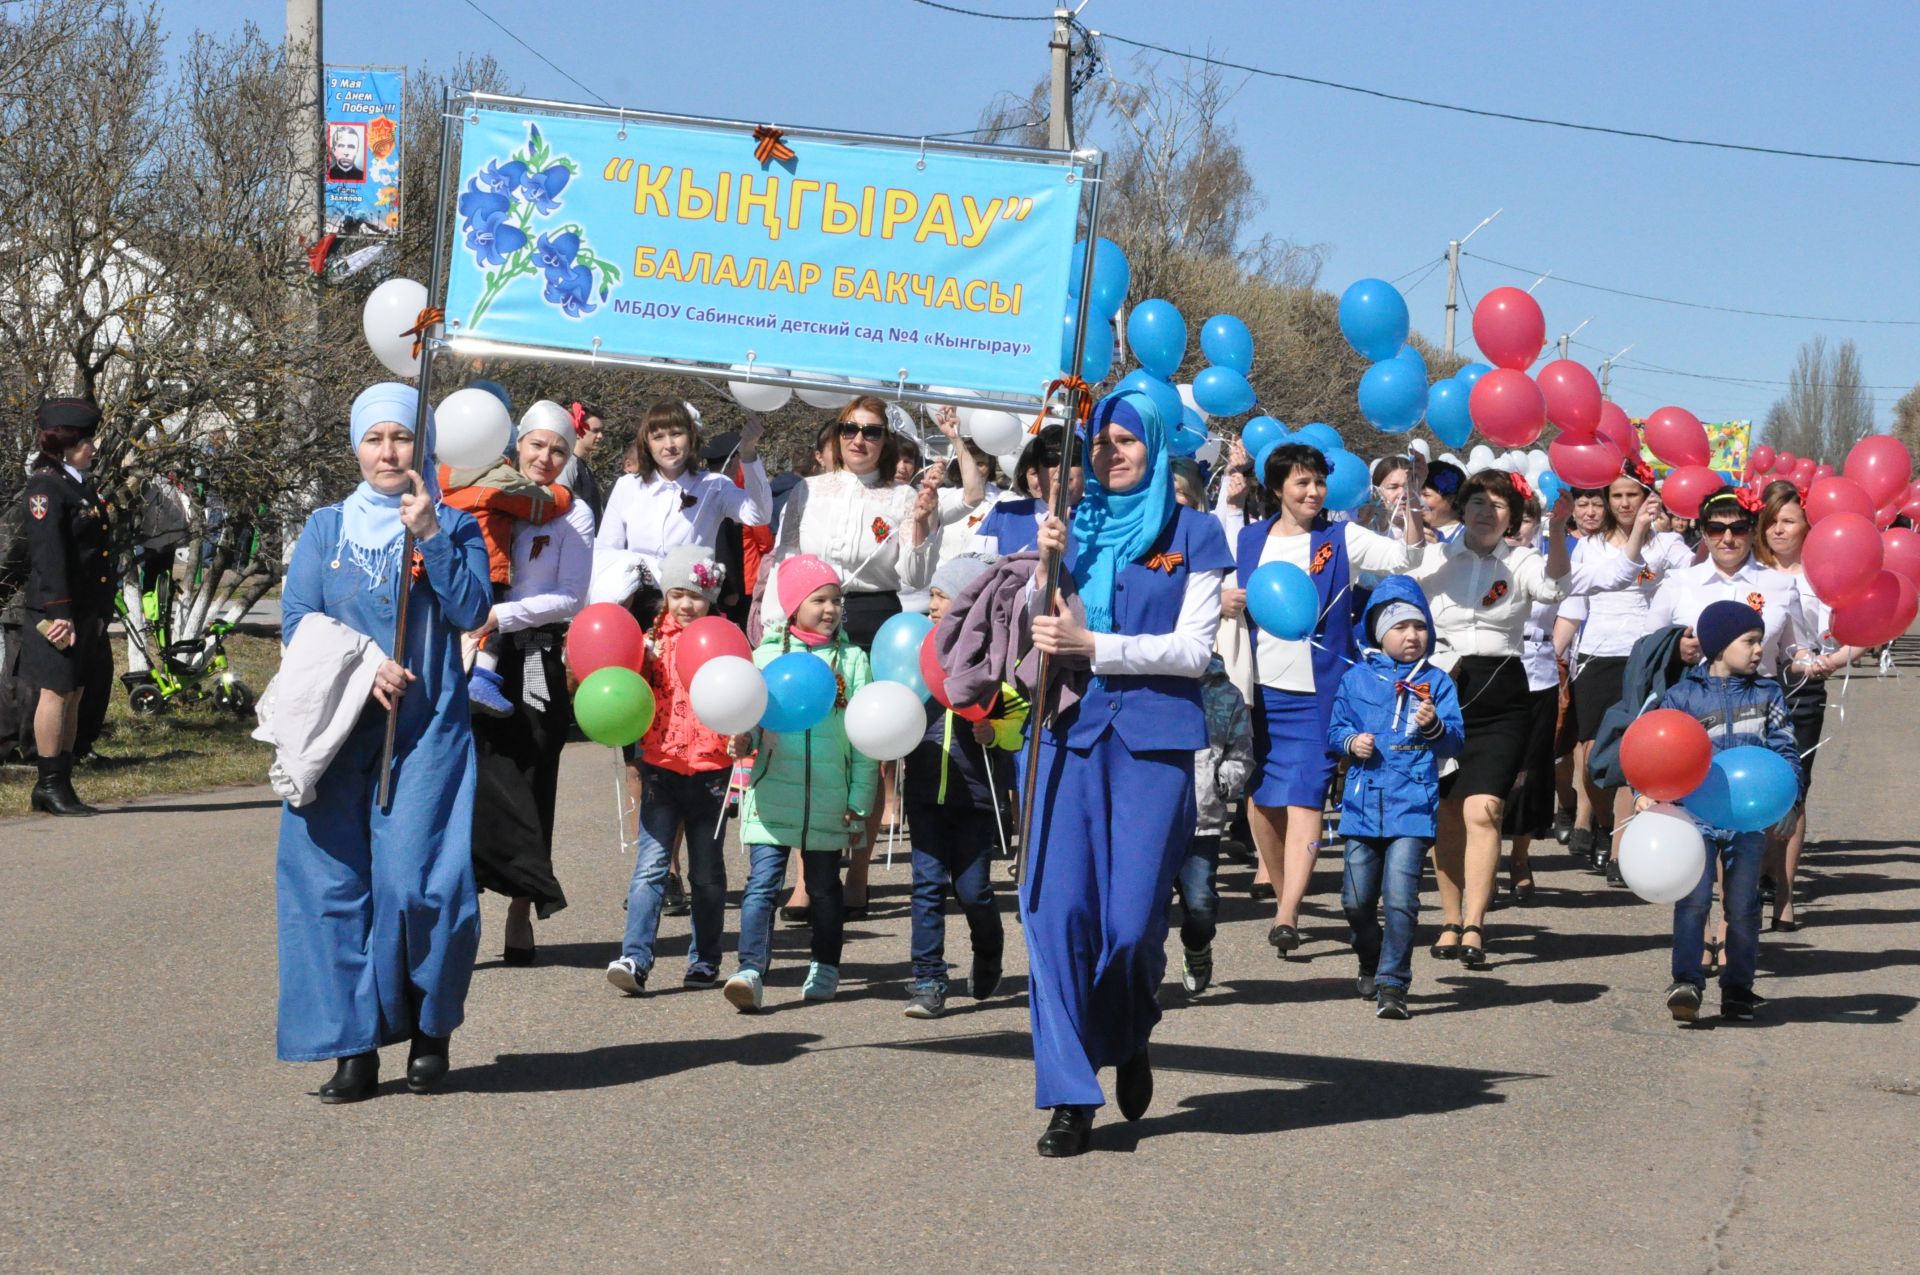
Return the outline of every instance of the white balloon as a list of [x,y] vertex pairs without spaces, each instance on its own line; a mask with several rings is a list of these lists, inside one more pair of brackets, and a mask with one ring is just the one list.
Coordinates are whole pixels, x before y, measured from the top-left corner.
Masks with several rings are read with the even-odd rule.
[[1444,452],[1440,457],[1441,461],[1464,469],[1465,467],[1457,454],[1450,452]]
[[875,760],[885,762],[904,758],[918,745],[927,730],[927,715],[922,699],[902,683],[881,681],[871,683],[855,693],[846,706],[844,722],[848,739],[858,751]]
[[1201,464],[1211,465],[1218,461],[1225,447],[1221,439],[1215,438],[1210,438],[1194,454],[1194,459]]
[[382,283],[370,293],[363,308],[363,333],[371,351],[382,364],[397,375],[410,378],[418,377],[420,360],[413,352],[414,337],[404,334],[417,323],[419,313],[428,306],[428,290],[421,284],[410,279],[394,278]]
[[542,399],[533,403],[522,416],[515,437],[521,437],[534,430],[544,430],[553,433],[570,443],[577,437],[569,410],[554,401]]
[[506,407],[496,395],[482,388],[468,387],[450,393],[435,409],[436,462],[457,469],[476,468],[500,459],[513,436],[513,421]]
[[[794,392],[805,403],[816,408],[827,409],[836,409],[851,401],[854,395],[850,392],[842,392],[800,389]],[[845,382],[848,378],[826,373],[811,373],[816,379]]]
[[997,455],[996,459],[1006,480],[1010,483],[1017,477],[1019,460],[1022,454],[1021,450],[1009,453]]
[[1197,414],[1202,424],[1206,424],[1211,419],[1210,415],[1200,408],[1195,400],[1191,383],[1184,383],[1175,386],[1183,404]]
[[1678,805],[1662,803],[1634,816],[1623,829],[1619,859],[1620,872],[1629,887],[1645,901],[1669,905],[1686,897],[1697,887],[1708,867],[1704,840],[1688,812]]
[[1020,450],[1023,428],[1022,422],[1011,413],[990,409],[972,409],[970,437],[986,451],[997,455]]
[[[738,404],[749,411],[766,412],[777,410],[789,401],[793,393],[789,388],[742,380],[728,382],[729,392]],[[752,374],[777,376],[786,374],[780,369],[757,366],[750,370],[746,365],[733,365],[732,370],[745,376]]]
[[1417,452],[1424,458],[1431,459],[1431,449],[1425,440],[1417,438],[1409,441],[1409,451]]
[[723,735],[742,734],[752,729],[764,714],[768,701],[768,693],[764,675],[748,658],[721,655],[710,658],[698,669],[688,687],[690,703],[699,721],[711,730]]

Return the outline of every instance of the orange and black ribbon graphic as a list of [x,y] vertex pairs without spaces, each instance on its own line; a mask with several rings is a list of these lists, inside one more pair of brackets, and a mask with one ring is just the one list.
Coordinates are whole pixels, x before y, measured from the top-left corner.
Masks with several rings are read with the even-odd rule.
[[1430,684],[1425,682],[1415,683],[1403,680],[1399,680],[1395,682],[1395,692],[1402,692],[1411,694],[1423,700],[1431,700],[1431,689]]
[[413,337],[412,356],[418,359],[422,352],[424,339],[431,327],[445,319],[444,310],[438,307],[430,306],[420,311],[413,326],[403,331],[400,335]]
[[1761,592],[1753,592],[1748,595],[1746,600],[1748,604],[1757,614],[1764,611],[1765,598]]
[[1483,606],[1493,606],[1507,595],[1509,591],[1509,585],[1505,580],[1496,581],[1483,598],[1481,604]]
[[1163,552],[1154,554],[1145,561],[1144,565],[1150,570],[1162,571],[1170,575],[1184,562],[1184,555],[1179,552]]
[[795,152],[783,139],[782,131],[769,125],[756,126],[753,135],[755,143],[754,157],[763,167],[772,161],[787,162],[795,159]]
[[1316,553],[1309,567],[1309,575],[1319,575],[1331,560],[1334,553],[1334,546],[1330,543],[1324,543]]
[[1057,391],[1079,392],[1078,406],[1075,416],[1078,422],[1085,423],[1090,419],[1094,398],[1091,386],[1082,378],[1076,375],[1068,375],[1052,381],[1043,395],[1043,407],[1027,432],[1031,435],[1039,434],[1047,422],[1046,404],[1050,402]]

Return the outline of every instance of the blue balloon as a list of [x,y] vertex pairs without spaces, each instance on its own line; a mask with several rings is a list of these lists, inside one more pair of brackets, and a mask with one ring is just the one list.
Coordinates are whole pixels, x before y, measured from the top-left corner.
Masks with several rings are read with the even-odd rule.
[[1255,481],[1264,486],[1266,482],[1267,465],[1268,459],[1273,451],[1288,442],[1298,440],[1290,438],[1279,438],[1265,442],[1257,449],[1250,449],[1253,459]]
[[1240,442],[1250,456],[1258,457],[1269,444],[1285,441],[1290,436],[1283,424],[1269,416],[1262,415],[1250,419],[1241,431]]
[[1381,280],[1368,278],[1357,281],[1345,290],[1339,303],[1338,322],[1343,334],[1353,349],[1372,362],[1393,358],[1405,343],[1410,329],[1410,317],[1404,298],[1393,286]]
[[1784,818],[1799,798],[1798,785],[1791,764],[1770,749],[1755,745],[1746,745],[1715,753],[1708,777],[1701,786],[1682,800],[1681,805],[1710,826],[1741,832],[1754,832],[1769,828]]
[[[1090,298],[1091,307],[1108,316],[1116,314],[1124,300],[1130,284],[1130,266],[1122,249],[1110,239],[1102,237],[1096,241],[1092,288]],[[1069,297],[1078,299],[1084,267],[1085,240],[1075,243],[1069,274]]]
[[1394,358],[1409,362],[1419,366],[1423,380],[1428,372],[1428,364],[1417,348],[1409,344],[1405,344],[1401,348]]
[[1464,365],[1454,373],[1454,378],[1470,391],[1475,383],[1484,375],[1493,369],[1485,363],[1473,362]]
[[1426,423],[1445,447],[1454,448],[1464,446],[1473,429],[1469,408],[1470,388],[1456,377],[1442,379],[1429,387],[1426,411]]
[[1170,454],[1177,457],[1188,457],[1194,455],[1208,441],[1208,435],[1198,416],[1189,409],[1187,419],[1169,436],[1167,445]]
[[1327,481],[1326,508],[1336,510],[1350,510],[1360,507],[1366,501],[1371,485],[1366,463],[1359,457],[1343,449],[1327,453],[1330,471]]
[[[1089,329],[1079,374],[1091,384],[1104,380],[1111,369],[1114,354],[1111,327],[1111,315],[1089,311]],[[1077,307],[1070,306],[1065,315],[1060,364],[1063,371],[1070,366],[1076,334]]]
[[1170,424],[1181,420],[1185,405],[1177,389],[1168,381],[1143,369],[1136,369],[1118,382],[1113,392],[1136,392],[1145,394],[1153,400],[1160,411],[1163,421]]
[[1202,370],[1195,378],[1192,385],[1194,400],[1201,410],[1213,416],[1229,416],[1241,414],[1251,409],[1256,401],[1255,393],[1244,374],[1230,367],[1211,366]]
[[1259,566],[1248,580],[1246,604],[1248,612],[1260,628],[1284,640],[1302,640],[1311,635],[1319,619],[1319,597],[1311,578],[1296,564],[1275,561]]
[[805,651],[793,651],[777,657],[763,669],[768,691],[768,703],[760,723],[763,730],[786,733],[807,731],[822,721],[832,709],[838,690],[834,672],[825,660]]
[[1169,379],[1178,369],[1185,355],[1187,336],[1184,320],[1177,308],[1163,299],[1155,298],[1141,303],[1129,313],[1127,325],[1128,345],[1137,361],[1156,376]]
[[926,614],[902,611],[886,620],[876,633],[870,650],[871,666],[875,680],[898,682],[907,686],[924,699],[929,693],[920,666],[921,650],[927,636],[933,629],[933,623]]
[[1294,433],[1291,441],[1313,446],[1325,453],[1344,449],[1344,441],[1336,430],[1331,426],[1322,422],[1315,422],[1303,427]]
[[1404,433],[1415,425],[1427,406],[1428,392],[1424,370],[1414,362],[1399,357],[1376,363],[1363,374],[1358,389],[1358,402],[1362,415],[1377,428],[1388,433]]
[[1208,319],[1201,330],[1201,350],[1211,364],[1231,369],[1243,376],[1249,375],[1254,352],[1252,335],[1244,322],[1235,316],[1222,314]]
[[1566,486],[1561,478],[1549,469],[1540,475],[1535,485],[1544,512],[1552,507],[1566,490]]

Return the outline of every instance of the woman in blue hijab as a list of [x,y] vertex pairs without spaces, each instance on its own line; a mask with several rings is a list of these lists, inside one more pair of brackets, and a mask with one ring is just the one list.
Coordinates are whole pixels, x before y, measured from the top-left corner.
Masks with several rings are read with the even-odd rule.
[[1164,973],[1170,893],[1196,824],[1192,755],[1208,743],[1199,683],[1211,656],[1225,574],[1233,560],[1216,519],[1176,503],[1166,444],[1170,430],[1150,398],[1129,392],[1102,399],[1091,414],[1087,486],[1068,527],[1050,518],[1039,533],[1042,551],[1062,554],[1083,618],[1059,602],[1031,621],[1033,642],[1062,668],[1086,671],[1079,699],[1041,729],[1032,843],[1019,895],[1029,954],[1037,1106],[1053,1112],[1037,1148],[1042,1156],[1072,1156],[1088,1149],[1094,1110],[1105,1103],[1097,1071],[1116,1066],[1116,1098],[1125,1119],[1139,1119],[1153,1097],[1147,1038],[1160,1017],[1155,997]]
[[[282,591],[284,644],[309,616],[324,616],[369,639],[385,654],[368,701],[343,708],[358,717],[306,802],[283,809],[277,856],[280,981],[277,1054],[285,1061],[338,1060],[335,1075],[318,1090],[322,1103],[354,1102],[371,1096],[378,1082],[378,1047],[411,1041],[406,1084],[417,1093],[434,1088],[447,1071],[448,1036],[460,1025],[480,931],[470,846],[475,765],[459,636],[483,623],[492,601],[486,547],[472,518],[437,503],[431,437],[415,438],[417,393],[412,386],[386,382],[363,391],[351,409],[351,438],[363,481],[343,502],[316,510],[299,537]],[[390,806],[383,810],[375,802],[388,714],[397,714]],[[404,653],[391,650],[403,572],[410,588]],[[294,686],[339,672],[284,663],[278,681]],[[414,559],[401,562],[406,532],[414,535]]]

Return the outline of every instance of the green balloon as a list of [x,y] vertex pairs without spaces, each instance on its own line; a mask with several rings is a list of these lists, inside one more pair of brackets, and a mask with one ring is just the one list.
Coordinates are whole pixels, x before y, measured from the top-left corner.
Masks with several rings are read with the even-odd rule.
[[634,744],[645,735],[655,716],[655,700],[650,687],[640,673],[628,668],[614,666],[597,670],[580,683],[574,697],[574,715],[584,734],[595,742],[620,747]]

